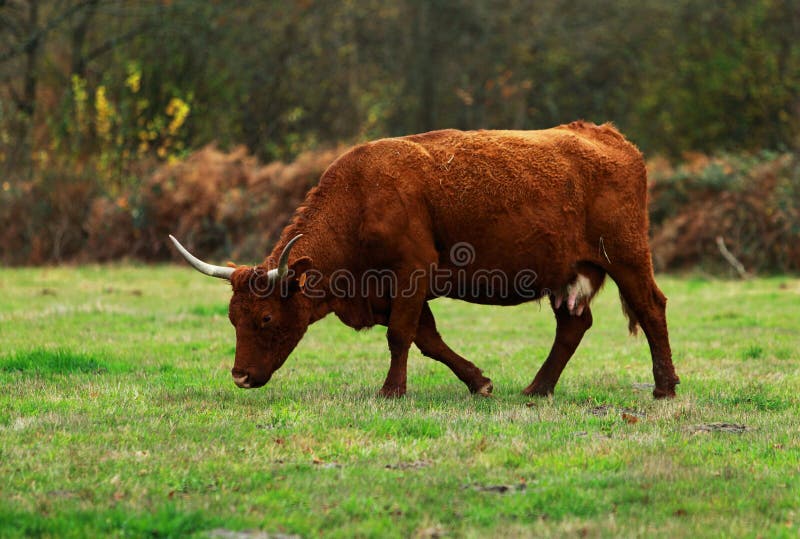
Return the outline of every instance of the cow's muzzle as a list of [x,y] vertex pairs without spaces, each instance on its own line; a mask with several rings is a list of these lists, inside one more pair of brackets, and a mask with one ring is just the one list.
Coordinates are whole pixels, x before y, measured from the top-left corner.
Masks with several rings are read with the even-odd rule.
[[247,389],[251,389],[260,387],[266,384],[269,378],[269,377],[262,379],[256,378],[246,373],[240,371],[232,370],[231,372],[234,383],[240,388]]

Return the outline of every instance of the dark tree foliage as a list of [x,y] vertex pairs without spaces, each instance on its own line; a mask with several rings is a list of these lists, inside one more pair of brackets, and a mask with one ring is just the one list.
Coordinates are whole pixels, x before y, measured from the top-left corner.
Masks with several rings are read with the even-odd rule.
[[794,0],[481,0],[316,1],[86,0],[4,0],[0,4],[0,152],[5,172],[22,176],[55,161],[80,168],[99,161],[102,175],[130,175],[136,161],[166,159],[215,140],[223,148],[243,143],[261,159],[287,158],[322,143],[347,142],[447,127],[537,129],[580,118],[598,122],[613,121],[647,152],[677,156],[687,151],[795,149],[800,136],[800,8]]

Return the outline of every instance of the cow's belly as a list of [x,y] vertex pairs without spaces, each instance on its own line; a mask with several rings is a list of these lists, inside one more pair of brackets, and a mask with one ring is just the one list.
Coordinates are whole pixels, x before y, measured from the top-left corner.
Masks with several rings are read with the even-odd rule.
[[498,267],[490,268],[467,269],[466,267],[450,266],[443,265],[434,269],[429,282],[429,297],[447,297],[481,304],[504,305],[515,305],[547,296],[557,288],[549,284],[551,279],[544,280],[535,270],[529,268],[511,269]]
[[432,295],[451,297],[477,303],[511,305],[537,299],[562,289],[576,278],[576,264],[582,259],[583,231],[578,229],[574,216],[532,211],[512,214],[507,213],[488,219],[476,218],[457,227],[451,227],[439,247],[439,263],[431,278]]

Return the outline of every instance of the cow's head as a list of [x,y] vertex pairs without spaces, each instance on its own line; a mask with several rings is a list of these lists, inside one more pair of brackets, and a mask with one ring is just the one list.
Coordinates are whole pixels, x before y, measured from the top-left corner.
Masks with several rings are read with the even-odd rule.
[[171,235],[170,238],[184,257],[195,269],[207,275],[232,281],[233,293],[229,307],[229,318],[236,331],[236,344],[235,361],[231,373],[237,386],[244,388],[257,388],[267,383],[273,374],[285,361],[304,334],[311,320],[312,306],[310,298],[301,291],[304,274],[313,266],[309,257],[300,257],[289,266],[289,252],[300,234],[287,243],[280,257],[277,268],[268,271],[261,267],[229,267],[215,266],[199,260],[190,253]]

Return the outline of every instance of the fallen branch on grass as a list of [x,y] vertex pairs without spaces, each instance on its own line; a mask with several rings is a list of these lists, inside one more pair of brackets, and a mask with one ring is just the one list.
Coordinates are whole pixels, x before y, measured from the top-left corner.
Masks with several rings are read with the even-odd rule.
[[737,272],[742,279],[749,279],[752,275],[748,272],[746,270],[744,266],[728,249],[722,236],[716,236],[716,243],[722,255],[725,259]]

